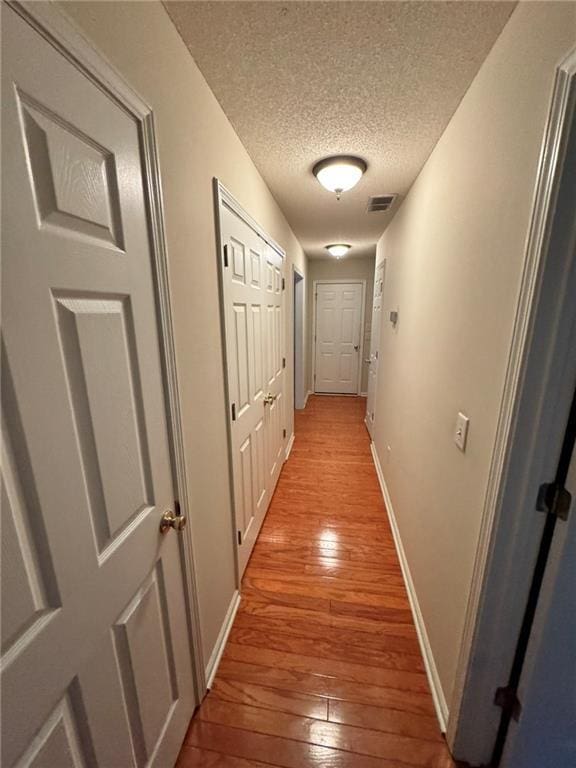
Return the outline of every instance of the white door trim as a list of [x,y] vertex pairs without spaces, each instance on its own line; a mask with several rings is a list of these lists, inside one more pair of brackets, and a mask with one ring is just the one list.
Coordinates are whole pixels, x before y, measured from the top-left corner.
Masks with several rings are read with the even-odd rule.
[[[233,538],[233,545],[235,562],[236,588],[240,590],[241,582],[240,564],[238,556],[238,547],[234,485],[233,456],[233,444],[232,425],[230,417],[230,405],[232,401],[229,382],[227,355],[226,297],[225,292],[224,265],[221,219],[221,211],[225,206],[233,212],[280,255],[285,264],[286,254],[283,248],[276,243],[245,210],[218,178],[214,177],[213,184],[216,244],[219,278],[219,296],[224,384],[225,392],[228,456],[229,475],[228,479],[231,504],[231,534]],[[285,321],[282,330],[282,344],[285,357]],[[284,453],[286,449],[287,437],[285,437],[283,447]],[[283,292],[285,292],[285,278],[283,274]]]
[[[294,356],[294,400],[293,404],[294,410],[305,408],[306,393],[305,366],[306,334],[305,335],[306,300],[306,280],[304,274],[294,265],[292,265],[292,278],[291,282],[292,294],[292,320],[291,324],[292,330],[292,340],[291,349]],[[300,278],[301,288],[301,323],[299,344],[300,348],[300,371],[296,365],[296,307],[295,274]],[[299,372],[299,381],[296,379]]]
[[[190,520],[190,502],[185,463],[179,389],[176,363],[167,260],[161,180],[153,111],[148,105],[62,11],[55,4],[9,0],[10,6],[69,61],[139,123],[142,152],[145,162],[143,177],[152,225],[150,244],[158,314],[166,408],[174,486],[182,513]],[[196,702],[200,702],[206,689],[200,629],[194,560],[192,526],[188,525],[184,530],[180,548],[184,573],[183,581],[188,610],[187,620],[195,685]]]
[[359,362],[356,391],[357,396],[361,394],[361,390],[362,364],[364,352],[366,291],[366,279],[321,279],[313,281],[313,311],[311,332],[313,341],[312,346],[312,394],[316,393],[316,339],[315,341],[316,329],[317,295],[317,286],[321,284],[360,284],[362,287],[362,300],[361,305]]
[[556,204],[568,204],[560,195],[564,155],[576,98],[576,48],[557,68],[548,121],[541,152],[521,285],[507,371],[485,501],[447,734],[454,756],[475,765],[488,762],[501,712],[493,704],[494,691],[500,686],[506,685],[545,516],[534,509],[538,485],[553,478],[569,409],[576,372],[574,341],[576,333],[576,261],[574,250],[576,235],[574,220],[564,211],[568,224],[553,227]]

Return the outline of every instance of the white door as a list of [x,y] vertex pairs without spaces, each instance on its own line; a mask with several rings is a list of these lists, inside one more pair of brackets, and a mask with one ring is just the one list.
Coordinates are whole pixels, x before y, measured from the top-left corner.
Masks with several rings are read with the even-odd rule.
[[361,328],[363,293],[363,285],[359,283],[319,283],[316,287],[315,370],[315,392],[322,393],[358,394],[361,348]]
[[239,573],[243,573],[262,523],[279,476],[283,461],[284,429],[283,284],[283,257],[225,204],[220,207],[221,239],[224,251],[223,277],[228,377],[230,404],[232,461]]
[[368,376],[366,423],[369,433],[373,438],[373,429],[375,418],[375,409],[376,391],[379,363],[380,342],[385,266],[386,262],[384,261],[376,267],[374,286],[371,331],[370,356],[367,360],[369,365]]
[[574,450],[565,486],[573,498],[567,521],[557,521],[519,687],[518,695],[522,706],[519,721],[512,720],[501,765],[505,768],[571,768],[576,764],[576,452]]
[[160,517],[174,502],[168,439],[138,124],[94,83],[8,7],[3,6],[3,110],[2,481],[2,765],[54,768],[172,766],[193,710],[194,696],[185,596],[177,533],[159,534]]

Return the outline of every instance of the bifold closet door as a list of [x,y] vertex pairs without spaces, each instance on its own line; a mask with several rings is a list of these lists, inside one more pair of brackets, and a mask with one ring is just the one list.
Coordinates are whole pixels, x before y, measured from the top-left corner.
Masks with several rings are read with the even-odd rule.
[[255,542],[281,470],[284,444],[283,260],[282,256],[233,211],[223,204],[220,210],[220,218],[223,266],[222,270],[227,362],[227,370],[231,427],[231,446],[239,570],[243,572]]

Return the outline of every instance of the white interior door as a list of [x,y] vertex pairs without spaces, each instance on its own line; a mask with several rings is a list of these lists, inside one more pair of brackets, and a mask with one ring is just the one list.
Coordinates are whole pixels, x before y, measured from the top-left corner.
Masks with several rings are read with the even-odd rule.
[[368,383],[367,400],[366,423],[369,433],[373,438],[373,429],[375,418],[376,388],[378,376],[383,297],[385,266],[386,262],[384,261],[376,267],[374,286],[370,344],[370,354],[368,360]]
[[194,693],[185,596],[177,533],[159,534],[160,515],[174,503],[168,437],[138,123],[13,10],[3,6],[2,129],[3,198],[2,393],[2,765],[54,768],[172,766],[193,710]]
[[315,392],[322,393],[357,394],[358,390],[361,353],[361,326],[363,295],[363,285],[359,283],[319,283],[316,287],[315,368]]
[[231,427],[231,444],[239,572],[243,573],[265,515],[282,467],[285,441],[284,416],[283,270],[283,257],[226,204],[220,206],[221,239],[224,250],[223,278],[226,332],[226,341]]

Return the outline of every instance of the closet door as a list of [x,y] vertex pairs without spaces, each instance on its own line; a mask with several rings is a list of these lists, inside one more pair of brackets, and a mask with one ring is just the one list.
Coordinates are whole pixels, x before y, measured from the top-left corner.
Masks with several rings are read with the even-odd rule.
[[265,515],[281,469],[284,445],[283,424],[284,397],[283,338],[283,257],[249,225],[224,203],[220,209],[222,256],[222,295],[226,342],[226,362],[228,386],[232,470],[239,574],[243,573]]

